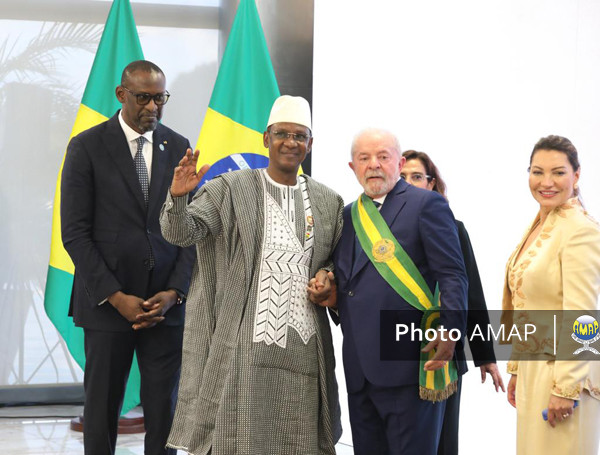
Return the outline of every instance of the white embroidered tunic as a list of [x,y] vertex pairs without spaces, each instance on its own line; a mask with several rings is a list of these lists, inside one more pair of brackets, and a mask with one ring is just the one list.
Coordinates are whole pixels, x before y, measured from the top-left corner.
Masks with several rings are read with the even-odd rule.
[[[176,414],[167,445],[195,455],[335,455],[335,444],[341,435],[340,414],[334,368],[335,364],[327,311],[323,307],[312,305],[305,331],[303,323],[291,324],[296,318],[296,309],[309,302],[288,300],[285,306],[288,316],[285,325],[285,349],[274,342],[254,341],[263,254],[267,221],[265,192],[275,200],[302,248],[298,252],[300,256],[309,255],[311,259],[300,263],[289,276],[301,275],[304,264],[310,264],[309,277],[313,277],[319,269],[329,267],[331,254],[341,234],[343,201],[331,190],[306,176],[300,178],[305,179],[310,201],[306,201],[314,215],[314,220],[307,220],[300,185],[292,187],[279,186],[265,177],[263,170],[243,170],[223,174],[202,186],[190,204],[185,197],[173,199],[168,195],[161,219],[161,228],[167,240],[184,245],[196,244],[197,257],[187,302],[181,379]],[[272,229],[271,236],[277,254],[290,254],[281,246]],[[314,246],[307,252],[306,233],[311,222]],[[282,263],[273,261],[275,268]]]
[[[299,177],[299,183],[294,186],[281,185],[273,181],[264,170],[262,180],[265,197],[264,203],[265,219],[262,254],[253,339],[254,342],[263,342],[269,345],[274,343],[282,348],[286,347],[289,326],[297,331],[305,345],[315,333],[314,306],[309,300],[306,288],[308,284],[314,239],[312,211],[304,177]],[[297,235],[298,227],[303,227],[303,236]],[[302,205],[295,203],[298,194],[302,200]],[[281,204],[273,196],[279,196]]]

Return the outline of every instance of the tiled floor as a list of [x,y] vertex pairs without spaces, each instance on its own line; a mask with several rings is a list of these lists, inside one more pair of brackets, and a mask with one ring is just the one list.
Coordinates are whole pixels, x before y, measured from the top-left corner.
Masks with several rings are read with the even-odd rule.
[[[39,455],[83,455],[83,440],[82,433],[71,431],[69,426],[71,416],[79,415],[82,407],[66,406],[35,406],[37,407],[0,408],[0,453],[10,455],[16,454]],[[135,434],[131,435],[118,435],[116,455],[143,455],[143,434]],[[350,446],[339,444],[336,448],[338,455],[350,455],[354,452]]]

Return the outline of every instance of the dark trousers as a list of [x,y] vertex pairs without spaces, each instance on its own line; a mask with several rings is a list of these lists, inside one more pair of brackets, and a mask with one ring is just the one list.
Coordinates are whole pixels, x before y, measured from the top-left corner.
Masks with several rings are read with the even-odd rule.
[[435,403],[419,399],[418,385],[414,385],[394,387],[379,387],[365,381],[365,386],[359,392],[348,394],[349,410],[353,441],[355,455],[436,455],[445,406],[444,402]]
[[183,331],[183,326],[168,326],[159,324],[155,327],[138,331],[122,332],[110,332],[84,329],[86,360],[84,376],[85,401],[84,408],[84,447],[86,455],[113,455],[115,451],[119,416],[123,400],[126,383],[135,351],[137,355],[141,378],[140,396],[144,412],[145,434],[145,455],[175,454],[176,450],[166,450],[165,446],[172,422],[181,362],[181,351]]
[[446,400],[446,407],[444,415],[441,435],[437,455],[458,455],[459,416],[460,406],[460,401],[462,381],[462,376],[458,376],[457,391]]

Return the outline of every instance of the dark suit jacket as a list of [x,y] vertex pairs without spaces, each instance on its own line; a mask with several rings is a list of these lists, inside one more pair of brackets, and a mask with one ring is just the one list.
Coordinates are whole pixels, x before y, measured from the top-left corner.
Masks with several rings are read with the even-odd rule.
[[[153,155],[148,207],[146,210],[142,191],[128,144],[119,122],[117,113],[109,120],[83,132],[72,139],[68,147],[62,174],[61,203],[62,241],[75,266],[75,271],[70,312],[77,326],[99,330],[124,331],[131,330],[131,324],[107,302],[97,305],[117,290],[143,298],[148,298],[160,291],[174,288],[187,295],[195,253],[193,248],[183,249],[169,244],[162,236],[159,225],[159,214],[172,179],[173,171],[189,146],[187,139],[159,123],[153,134]],[[183,323],[184,311],[183,304],[171,308],[161,324],[178,325]],[[156,262],[153,270],[149,270],[150,245]]]
[[[467,334],[469,338],[476,325],[483,329],[487,327],[490,322],[485,299],[476,261],[468,233],[464,225],[461,221],[456,220],[457,229],[468,279],[468,302],[467,325]],[[482,340],[481,337],[475,337],[469,344],[475,366],[479,366],[487,363],[496,361],[493,344],[492,340]],[[464,359],[464,352],[456,352],[460,360]]]
[[[351,217],[351,204],[344,208],[344,225],[341,238],[334,253],[335,272],[338,283],[338,305],[340,320],[344,336],[343,351],[347,390],[354,393],[362,388],[365,379],[378,386],[395,386],[417,384],[419,376],[419,343],[410,341],[409,337],[403,336],[397,346],[407,361],[380,361],[380,310],[400,310],[390,316],[398,320],[390,322],[420,325],[422,312],[415,309],[397,294],[380,275],[363,252],[353,269],[353,255],[355,235]],[[466,315],[467,280],[454,218],[444,198],[439,194],[414,187],[400,180],[386,198],[380,212],[398,241],[412,259],[432,291],[437,281],[441,292],[442,310],[442,322],[447,329],[457,328],[464,334]]]

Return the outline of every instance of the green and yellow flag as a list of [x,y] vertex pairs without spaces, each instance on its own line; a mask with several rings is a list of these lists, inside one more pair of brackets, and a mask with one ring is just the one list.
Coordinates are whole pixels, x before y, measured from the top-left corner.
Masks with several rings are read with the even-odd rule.
[[[144,59],[129,0],[114,0],[108,16],[70,138],[108,119],[121,107],[115,95],[115,87],[120,84],[122,70],[129,62]],[[46,313],[63,338],[71,354],[80,367],[84,369],[85,361],[83,330],[75,326],[68,314],[74,271],[74,266],[62,243],[60,211],[62,163],[54,196],[51,248],[44,303]],[[122,410],[123,414],[139,404],[139,390],[140,378],[136,359],[130,374]]]
[[254,0],[241,0],[233,24],[198,141],[196,147],[200,151],[198,168],[205,164],[210,164],[211,168],[205,176],[205,180],[227,171],[241,169],[267,167],[268,163],[268,151],[263,145],[262,133],[264,132],[273,103],[280,94],[259,17]]

